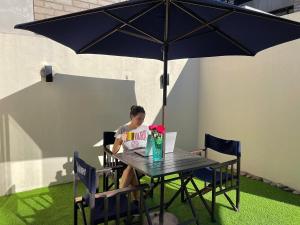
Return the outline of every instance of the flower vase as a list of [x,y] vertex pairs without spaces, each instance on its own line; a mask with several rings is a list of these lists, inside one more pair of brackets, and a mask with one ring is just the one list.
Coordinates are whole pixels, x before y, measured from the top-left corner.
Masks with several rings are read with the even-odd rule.
[[153,157],[153,161],[161,161],[163,157],[162,158],[163,143],[162,138],[158,138],[156,139],[152,139],[154,140],[153,143],[152,147]]
[[148,157],[151,152],[152,148],[152,147],[154,144],[154,140],[151,134],[148,134],[147,141],[147,143],[145,151],[146,156]]

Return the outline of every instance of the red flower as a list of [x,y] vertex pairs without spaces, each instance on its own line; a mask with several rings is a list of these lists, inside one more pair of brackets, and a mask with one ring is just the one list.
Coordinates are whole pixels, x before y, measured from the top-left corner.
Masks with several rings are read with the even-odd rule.
[[165,132],[165,127],[162,125],[158,125],[156,129],[159,133],[164,134]]
[[163,134],[165,133],[165,128],[162,124],[160,125],[152,124],[154,125],[151,125],[149,126],[149,130],[151,130],[153,136],[154,133]]
[[159,125],[157,125],[153,124],[155,125],[150,125],[149,128],[151,130],[156,130],[158,126]]

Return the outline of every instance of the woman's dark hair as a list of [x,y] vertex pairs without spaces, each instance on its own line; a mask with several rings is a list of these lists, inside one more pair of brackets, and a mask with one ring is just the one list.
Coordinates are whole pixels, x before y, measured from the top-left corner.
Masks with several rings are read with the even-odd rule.
[[139,113],[144,113],[145,115],[145,111],[143,107],[141,106],[133,105],[132,107],[131,105],[130,112],[130,118],[137,116]]

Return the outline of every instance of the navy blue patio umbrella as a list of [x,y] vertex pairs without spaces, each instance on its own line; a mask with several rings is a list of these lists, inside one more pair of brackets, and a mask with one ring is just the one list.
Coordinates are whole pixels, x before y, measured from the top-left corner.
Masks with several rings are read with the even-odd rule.
[[300,37],[300,23],[282,18],[269,14],[244,8],[214,0],[132,0],[97,8],[52,18],[16,25],[15,28],[27,30],[40,34],[71,48],[78,54],[99,54],[134,57],[157,59],[163,61],[163,124],[164,122],[165,107],[167,103],[167,80],[168,60],[176,59],[232,55],[241,55],[252,56],[265,49]]
[[[265,13],[247,9],[213,0],[131,0],[89,10],[38,21],[16,25],[15,28],[27,30],[40,34],[71,48],[78,54],[99,54],[134,57],[155,59],[163,61],[163,125],[165,116],[165,108],[167,104],[167,82],[168,60],[176,59],[232,55],[238,55],[253,56],[265,49],[300,37],[300,23],[289,20]],[[163,185],[161,185],[160,214],[160,222],[163,222]]]
[[234,5],[212,0],[132,0],[97,8],[52,18],[16,25],[15,28],[27,30],[40,34],[71,48],[78,54],[99,54],[134,57],[155,59],[163,61],[163,125],[165,116],[165,108],[167,104],[167,82],[168,60],[188,58],[235,55],[255,56],[258,52],[270,47],[289,41],[300,38],[300,23],[262,12],[242,8]]

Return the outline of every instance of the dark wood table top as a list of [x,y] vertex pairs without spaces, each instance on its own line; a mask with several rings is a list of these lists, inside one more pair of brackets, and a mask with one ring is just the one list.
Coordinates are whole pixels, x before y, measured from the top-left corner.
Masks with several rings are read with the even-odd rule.
[[186,171],[190,171],[199,169],[214,165],[219,162],[202,157],[180,149],[179,148],[175,148],[174,152],[166,154],[165,159],[162,161],[157,162],[153,162],[152,157],[144,157],[137,154],[133,151],[131,151],[124,153],[119,153],[114,156],[116,158],[120,161],[132,167],[138,171],[148,176],[155,178]]

